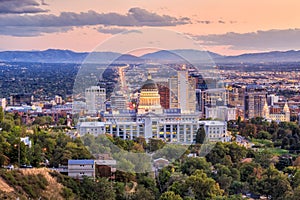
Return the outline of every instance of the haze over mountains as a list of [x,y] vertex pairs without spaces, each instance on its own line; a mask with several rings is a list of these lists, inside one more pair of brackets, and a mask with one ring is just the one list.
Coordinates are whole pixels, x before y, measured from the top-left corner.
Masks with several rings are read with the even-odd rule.
[[170,51],[164,50],[146,54],[139,57],[132,55],[123,55],[119,53],[111,52],[95,52],[91,53],[85,52],[75,52],[68,50],[63,50],[49,49],[44,51],[6,51],[0,52],[0,61],[5,62],[30,62],[53,63],[81,63],[87,61],[93,63],[109,63],[113,62],[118,63],[141,63],[145,61],[152,62],[160,62],[164,63],[169,62],[175,63],[176,62],[181,62],[184,60],[194,63],[205,63],[213,61],[216,63],[263,63],[300,62],[300,51],[296,51],[292,50],[283,52],[277,51],[260,53],[244,54],[236,56],[225,56],[215,53],[207,51],[202,51],[189,49],[171,50]]

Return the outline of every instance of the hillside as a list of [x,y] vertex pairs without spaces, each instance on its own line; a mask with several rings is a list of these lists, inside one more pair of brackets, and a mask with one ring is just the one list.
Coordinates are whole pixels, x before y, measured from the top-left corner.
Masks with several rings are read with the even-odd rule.
[[167,62],[181,62],[184,60],[194,63],[209,63],[213,61],[217,63],[263,63],[300,62],[300,51],[276,51],[256,53],[252,53],[233,56],[225,56],[208,51],[204,51],[191,49],[163,50],[146,54],[139,57],[128,54],[122,54],[114,52],[74,52],[69,50],[50,49],[43,51],[4,51],[0,52],[0,62],[28,62],[51,63],[103,63],[108,64],[115,63],[113,64],[124,63],[142,63],[146,61],[166,63]]
[[57,182],[55,178],[54,178],[49,174],[50,170],[43,168],[38,169],[34,169],[14,170],[10,171],[2,170],[0,172],[0,199],[15,199],[19,197],[21,199],[55,199],[59,200],[65,199],[64,192],[64,186]]

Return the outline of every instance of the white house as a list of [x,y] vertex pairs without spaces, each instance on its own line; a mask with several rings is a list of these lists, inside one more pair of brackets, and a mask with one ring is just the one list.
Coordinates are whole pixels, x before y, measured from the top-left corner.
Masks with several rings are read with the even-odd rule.
[[90,177],[95,177],[95,161],[93,160],[68,160],[68,176],[75,178],[82,179],[84,175],[85,176]]

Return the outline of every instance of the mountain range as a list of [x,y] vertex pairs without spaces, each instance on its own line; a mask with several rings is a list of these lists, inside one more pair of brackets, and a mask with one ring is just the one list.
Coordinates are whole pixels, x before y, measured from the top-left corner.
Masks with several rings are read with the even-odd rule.
[[300,62],[300,51],[277,51],[258,53],[245,54],[234,56],[226,56],[208,51],[204,51],[188,49],[172,50],[161,50],[156,52],[143,55],[139,57],[128,54],[122,54],[114,52],[95,52],[91,53],[85,52],[75,52],[68,50],[63,50],[50,49],[43,51],[4,51],[0,52],[0,61],[5,62],[29,62],[52,63],[81,63],[85,62],[94,63],[130,63],[157,62],[172,63],[186,61],[193,63],[205,63],[213,61],[216,63],[270,63],[293,62]]

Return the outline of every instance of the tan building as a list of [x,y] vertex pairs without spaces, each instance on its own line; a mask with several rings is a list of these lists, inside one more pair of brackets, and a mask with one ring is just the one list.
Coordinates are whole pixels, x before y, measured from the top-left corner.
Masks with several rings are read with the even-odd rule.
[[[290,110],[287,103],[286,102],[283,108],[279,108],[277,107],[276,109],[271,107],[271,109],[270,108],[267,103],[267,101],[266,100],[264,105],[263,112],[263,117],[268,120],[272,121],[281,122],[289,122],[290,120]],[[270,110],[272,111],[271,113]]]
[[138,106],[138,113],[143,114],[148,112],[161,113],[163,112],[163,110],[160,103],[160,97],[157,86],[153,80],[150,74],[148,74],[148,78],[142,87],[141,90]]

